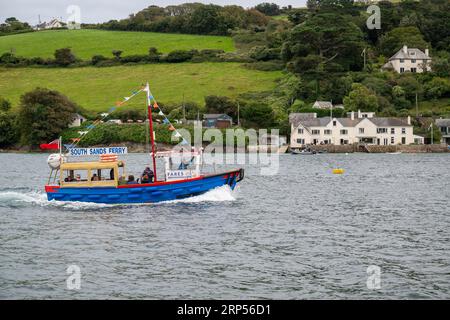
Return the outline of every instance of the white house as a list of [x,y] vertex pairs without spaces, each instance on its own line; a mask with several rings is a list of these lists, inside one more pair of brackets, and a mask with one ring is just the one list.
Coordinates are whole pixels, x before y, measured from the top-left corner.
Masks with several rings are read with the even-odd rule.
[[76,115],[75,113],[72,119],[72,121],[68,126],[69,128],[76,127],[80,127],[83,122],[86,121],[86,118],[77,113]]
[[36,25],[34,29],[37,30],[52,29],[56,28],[60,28],[64,27],[64,23],[60,21],[57,19],[53,19],[48,22],[38,23],[40,24]]
[[440,130],[441,134],[441,143],[445,143],[448,145],[450,145],[450,119],[436,119],[436,126],[438,126]]
[[373,113],[359,112],[351,112],[347,118],[332,118],[328,117],[318,118],[316,113],[294,113],[289,115],[289,119],[291,126],[291,136],[290,147],[294,149],[304,147],[308,145],[328,144],[341,145],[358,143],[374,145],[387,145],[410,144],[415,143],[410,116],[407,119],[375,117]]
[[414,73],[421,73],[426,70],[431,72],[431,63],[432,59],[429,55],[429,50],[425,48],[425,53],[419,49],[415,48],[408,48],[405,44],[402,49],[401,49],[389,59],[389,61],[381,68],[388,70],[394,70],[399,73],[411,72]]

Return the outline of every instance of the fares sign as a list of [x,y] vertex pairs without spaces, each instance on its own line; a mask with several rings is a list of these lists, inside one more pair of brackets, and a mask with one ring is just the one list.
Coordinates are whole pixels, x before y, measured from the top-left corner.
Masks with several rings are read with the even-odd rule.
[[99,148],[73,148],[69,149],[69,156],[81,156],[112,155],[120,155],[127,154],[127,147],[101,147]]

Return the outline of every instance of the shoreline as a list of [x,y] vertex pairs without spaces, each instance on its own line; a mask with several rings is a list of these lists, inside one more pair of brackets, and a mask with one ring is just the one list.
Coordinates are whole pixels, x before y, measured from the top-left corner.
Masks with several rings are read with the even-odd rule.
[[[381,154],[386,153],[395,153],[397,152],[414,154],[425,153],[450,153],[450,147],[444,144],[434,144],[432,145],[391,145],[387,146],[377,145],[370,145],[366,146],[360,145],[313,145],[309,147],[313,150],[319,152],[334,153],[338,154],[347,153],[377,153]],[[43,151],[37,148],[21,147],[4,149],[0,149],[0,153],[33,154],[47,154],[56,153],[53,151]],[[134,153],[138,154],[149,153],[148,148],[146,144],[135,143],[126,143],[114,143],[108,146],[113,147],[123,146],[128,148],[128,153],[130,154]],[[172,145],[157,143],[157,151],[170,151],[174,146]],[[235,153],[256,153],[246,150],[235,150]],[[97,145],[92,147],[102,147],[104,146]],[[289,154],[289,149],[284,153]],[[223,154],[227,154],[226,150]]]

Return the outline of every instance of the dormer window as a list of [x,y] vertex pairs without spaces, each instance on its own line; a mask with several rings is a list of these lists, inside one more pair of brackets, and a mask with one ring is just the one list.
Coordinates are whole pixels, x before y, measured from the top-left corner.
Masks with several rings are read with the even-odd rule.
[[400,63],[404,63],[404,59],[400,59]]
[[410,51],[409,54],[410,55],[412,56],[416,54],[415,53],[414,51]]

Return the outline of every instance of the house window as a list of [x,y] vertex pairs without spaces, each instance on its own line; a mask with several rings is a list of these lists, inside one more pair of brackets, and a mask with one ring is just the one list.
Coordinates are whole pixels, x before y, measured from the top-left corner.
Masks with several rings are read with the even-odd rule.
[[327,135],[331,135],[332,133],[332,131],[328,129],[326,129],[325,131],[324,129],[324,134]]
[[400,59],[400,63],[404,63],[404,59]]
[[391,128],[391,134],[395,134],[395,128]]
[[297,139],[297,143],[299,144],[303,144],[301,145],[305,144],[305,139]]
[[391,144],[394,144],[395,142],[395,138],[393,137],[391,137]]
[[336,126],[337,122],[335,121],[333,121],[333,126]]
[[400,69],[400,73],[404,73],[405,70],[402,66]]
[[303,134],[304,130],[302,129],[298,129],[298,134]]
[[320,130],[314,129],[312,131],[312,135],[320,135]]
[[412,63],[416,63],[416,59],[412,59],[411,62]]
[[344,129],[343,129],[341,130],[340,131],[341,135],[347,135],[348,134],[348,130]]
[[406,128],[402,128],[402,134],[406,134]]
[[360,134],[364,134],[364,128],[359,128],[359,132]]
[[411,68],[411,72],[414,73],[418,72],[417,71],[417,68]]
[[377,128],[377,133],[387,133],[387,128]]

